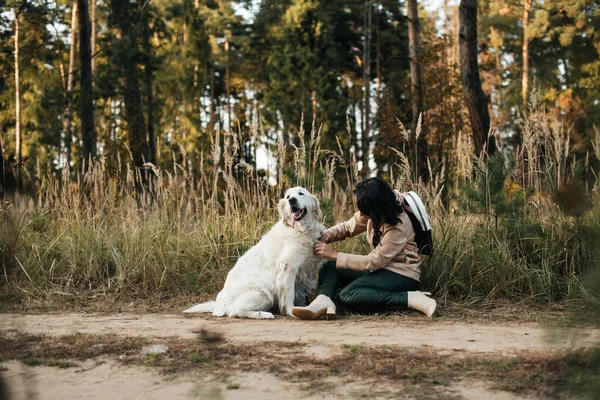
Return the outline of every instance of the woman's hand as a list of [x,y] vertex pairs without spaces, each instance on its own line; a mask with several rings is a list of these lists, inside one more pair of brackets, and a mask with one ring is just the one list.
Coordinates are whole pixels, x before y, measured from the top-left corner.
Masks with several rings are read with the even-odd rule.
[[313,246],[313,252],[316,254],[324,257],[331,260],[337,260],[338,254],[339,253],[335,251],[330,248],[326,243],[319,241]]
[[331,240],[331,234],[326,230],[322,232],[319,238],[319,241],[326,243],[329,243]]

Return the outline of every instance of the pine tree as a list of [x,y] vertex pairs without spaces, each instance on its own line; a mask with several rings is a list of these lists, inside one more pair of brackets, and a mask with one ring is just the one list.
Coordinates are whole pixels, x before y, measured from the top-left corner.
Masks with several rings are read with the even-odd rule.
[[80,114],[83,148],[83,160],[87,163],[90,157],[96,157],[96,135],[94,119],[94,109],[92,79],[92,71],[90,35],[90,24],[87,0],[78,0],[79,17],[80,69]]
[[523,66],[522,69],[522,93],[523,105],[527,105],[527,99],[529,83],[529,43],[530,39],[527,34],[529,22],[529,16],[532,3],[532,0],[524,0],[523,11],[523,17],[522,21],[524,34],[523,32],[522,59]]
[[15,71],[15,151],[16,177],[17,187],[17,191],[21,184],[21,165],[22,161],[21,136],[21,115],[20,96],[21,98],[20,89],[20,72],[19,49],[19,20],[21,16],[22,7],[21,9],[15,11],[14,49]]
[[484,150],[488,154],[493,154],[496,150],[495,141],[493,137],[488,137],[490,122],[487,99],[482,89],[479,74],[477,44],[477,0],[461,0],[460,7],[460,48],[461,74],[464,93],[470,117],[473,138],[475,149],[478,154]]
[[67,106],[65,121],[65,163],[70,166],[72,150],[72,123],[73,115],[72,111],[73,95],[73,88],[75,64],[75,56],[77,41],[76,39],[77,25],[78,2],[74,0],[71,10],[71,26],[70,45],[68,71],[66,92]]
[[[408,0],[407,2],[409,29],[409,46],[410,56],[412,111],[412,123],[411,125],[413,132],[417,132],[417,124],[419,119],[424,117],[422,72],[420,42],[420,28],[418,10],[418,5],[416,0]],[[419,165],[418,172],[420,177],[425,181],[427,180],[428,171],[427,166],[427,140],[426,129],[422,129],[420,136],[417,140],[417,144],[419,157]],[[427,122],[422,121],[422,128],[427,126]]]
[[153,85],[155,69],[155,60],[153,48],[150,39],[151,32],[150,21],[150,7],[147,7],[142,10],[142,45],[145,59],[144,68],[144,94],[145,98],[148,140],[148,145],[147,149],[146,160],[154,165],[158,165],[157,160],[157,140],[155,127],[154,110],[154,90]]
[[132,21],[139,21],[139,10],[134,3],[111,0],[112,22],[119,30],[121,36],[113,53],[115,65],[119,66],[124,81],[123,94],[125,105],[125,114],[129,139],[129,147],[135,168],[143,167],[147,143],[146,127],[142,105],[138,69],[139,52],[138,41],[138,27],[132,25]]

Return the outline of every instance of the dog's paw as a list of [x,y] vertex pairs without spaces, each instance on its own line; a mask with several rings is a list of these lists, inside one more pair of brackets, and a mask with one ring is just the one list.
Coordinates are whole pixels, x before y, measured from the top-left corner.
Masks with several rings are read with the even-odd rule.
[[262,319],[273,319],[275,318],[273,314],[269,312],[266,312],[262,311],[260,312],[259,313],[259,318]]

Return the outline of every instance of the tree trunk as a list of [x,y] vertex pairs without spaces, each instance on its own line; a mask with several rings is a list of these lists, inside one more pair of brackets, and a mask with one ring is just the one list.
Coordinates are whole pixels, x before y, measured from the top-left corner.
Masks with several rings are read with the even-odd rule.
[[[194,87],[193,96],[193,105],[192,109],[194,113],[200,108],[198,92],[198,76],[199,66],[197,62],[194,66],[193,87]],[[194,3],[194,8],[196,11],[199,7],[199,0],[195,0]]]
[[358,148],[357,141],[357,131],[358,111],[360,104],[360,97],[357,92],[357,85],[354,81],[351,89],[351,93],[352,99],[351,98],[352,110],[352,125],[350,133],[348,132],[349,136],[348,157],[350,157],[350,153],[351,151],[355,153],[355,155],[358,153],[357,148]]
[[15,23],[15,37],[14,41],[15,47],[14,51],[15,63],[15,93],[16,101],[15,105],[16,109],[16,123],[15,127],[16,145],[15,151],[16,175],[17,191],[20,187],[21,181],[21,125],[20,92],[20,82],[19,59],[19,16],[16,12]]
[[0,137],[0,175],[2,180],[0,186],[0,200],[5,201],[6,189],[6,172],[5,168],[4,149],[3,151],[4,146],[4,142],[3,137]]
[[316,121],[317,115],[317,95],[315,90],[312,90],[311,94],[312,114],[312,118],[313,122]]
[[95,60],[96,47],[97,35],[97,25],[96,8],[96,4],[97,0],[91,0],[91,56],[92,54],[91,62],[92,76],[96,75],[95,74],[95,69],[96,65]]
[[369,150],[370,144],[369,140],[370,126],[370,48],[371,8],[371,1],[369,0],[366,4],[364,19],[364,33],[363,64],[364,103],[362,142],[362,169],[363,175],[367,176],[368,170]]
[[229,56],[229,44],[228,37],[226,34],[225,39],[225,45],[226,63],[225,81],[226,87],[227,105],[226,103],[227,111],[227,124],[226,131],[229,133],[232,125],[231,116],[231,110],[230,87],[230,79]]
[[[97,31],[97,21],[96,6],[97,0],[91,0],[91,64],[92,84],[92,88],[95,88],[94,78],[96,75],[96,53]],[[99,121],[96,120],[97,109],[96,111],[96,103],[93,99],[93,116],[95,123]],[[97,140],[97,131],[96,134],[96,142]]]
[[211,76],[210,95],[210,119],[209,130],[211,133],[211,135],[214,131],[215,119],[215,75],[214,68],[211,68],[210,71]]
[[[423,99],[423,93],[422,76],[420,54],[420,29],[417,0],[408,0],[407,4],[409,36],[409,50],[411,78],[412,116],[412,129],[416,134],[419,117],[424,112]],[[421,131],[419,136],[416,140],[418,159],[414,161],[418,166],[418,174],[424,182],[428,179],[427,156],[428,149],[425,131],[425,124],[422,119]]]
[[153,89],[153,75],[154,71],[152,63],[153,57],[153,53],[150,41],[150,29],[147,10],[143,10],[143,32],[142,43],[146,56],[145,75],[144,86],[146,101],[147,120],[148,142],[148,152],[147,161],[157,166],[157,152],[156,133],[154,125],[154,112]]
[[527,103],[528,87],[529,63],[529,53],[528,49],[529,45],[529,40],[527,37],[527,30],[529,19],[529,14],[532,2],[532,0],[524,0],[523,22],[523,34],[522,57],[523,66],[522,71],[522,98],[523,104],[525,107]]
[[66,94],[67,87],[67,83],[66,79],[67,79],[65,72],[64,63],[61,56],[61,58],[59,58],[59,67],[61,78],[61,88]]
[[380,100],[380,96],[382,77],[383,79],[380,60],[381,51],[380,46],[380,14],[378,11],[377,15],[377,19],[376,42],[376,97],[378,102]]
[[91,57],[90,34],[90,24],[87,0],[78,0],[79,15],[79,19],[80,69],[80,114],[83,148],[83,159],[87,163],[90,157],[95,157],[96,153],[96,136],[94,118],[94,110],[92,80]]
[[460,49],[461,76],[465,98],[468,108],[475,148],[478,155],[484,148],[489,156],[496,151],[495,141],[493,137],[488,138],[490,126],[490,120],[488,108],[488,100],[483,91],[481,85],[478,66],[477,39],[477,0],[461,0],[459,9],[460,23],[460,36],[459,34]]
[[75,60],[76,42],[77,20],[77,1],[75,1],[72,7],[71,30],[71,38],[69,58],[69,63],[67,81],[67,91],[66,95],[67,101],[67,112],[65,124],[65,159],[66,165],[70,165],[71,157],[72,135],[72,102],[73,80],[74,66]]
[[411,82],[412,110],[412,126],[413,132],[415,131],[420,113],[423,112],[423,94],[421,73],[420,52],[420,26],[418,16],[418,7],[417,0],[408,0],[407,5],[408,12],[409,54],[410,60]]
[[141,96],[137,70],[138,54],[136,29],[132,29],[131,22],[135,20],[132,8],[131,3],[119,0],[111,0],[111,7],[118,27],[125,45],[122,51],[122,59],[120,60],[121,70],[125,81],[123,93],[125,105],[125,115],[128,129],[130,150],[135,167],[142,168],[144,161],[144,154],[147,145],[146,138],[146,129],[141,100]]

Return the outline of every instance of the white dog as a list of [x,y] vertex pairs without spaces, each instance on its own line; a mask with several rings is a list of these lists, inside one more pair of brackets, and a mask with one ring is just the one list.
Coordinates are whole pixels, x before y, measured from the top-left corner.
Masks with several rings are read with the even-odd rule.
[[278,208],[280,219],[259,242],[240,257],[228,274],[223,288],[215,300],[193,306],[184,311],[185,313],[202,312],[211,312],[216,316],[242,317],[261,319],[273,319],[273,314],[268,311],[277,306],[281,314],[291,315],[292,308],[296,305],[306,305],[307,297],[316,287],[316,273],[319,263],[324,260],[313,253],[313,246],[317,241],[325,227],[320,223],[322,216],[318,199],[301,186],[287,190],[285,197],[279,201]]

